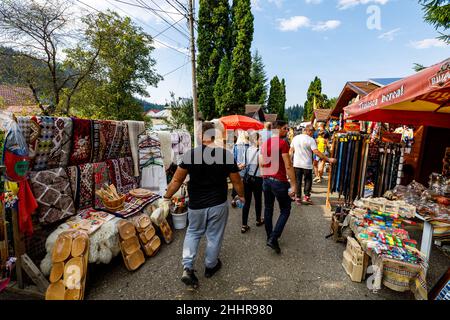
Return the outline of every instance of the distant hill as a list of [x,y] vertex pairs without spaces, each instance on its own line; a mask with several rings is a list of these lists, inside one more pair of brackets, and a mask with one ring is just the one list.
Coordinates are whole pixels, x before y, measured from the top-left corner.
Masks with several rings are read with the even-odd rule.
[[153,109],[154,110],[165,110],[163,109],[167,106],[164,105],[153,103],[140,99],[136,99],[143,107],[145,112],[146,112]]

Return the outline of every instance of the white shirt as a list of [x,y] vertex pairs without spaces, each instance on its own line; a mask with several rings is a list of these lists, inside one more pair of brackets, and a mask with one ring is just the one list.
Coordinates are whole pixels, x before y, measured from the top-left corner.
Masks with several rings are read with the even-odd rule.
[[318,149],[316,142],[313,138],[305,134],[302,134],[295,136],[291,144],[291,148],[294,148],[295,151],[294,156],[294,167],[298,168],[309,169],[313,169],[313,150]]
[[[244,168],[243,173],[247,172],[250,176],[255,176],[260,177],[260,172],[258,155],[259,157],[260,153],[259,149],[254,146],[250,146],[247,150],[246,157],[246,168]],[[255,171],[257,171],[256,173],[255,175]]]

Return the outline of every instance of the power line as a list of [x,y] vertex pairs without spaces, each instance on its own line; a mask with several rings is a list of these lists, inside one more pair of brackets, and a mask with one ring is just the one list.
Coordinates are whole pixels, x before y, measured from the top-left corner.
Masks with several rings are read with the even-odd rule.
[[184,13],[180,11],[180,9],[174,5],[168,0],[165,0],[168,4],[180,13],[184,15],[186,18],[187,16],[187,12]]
[[179,67],[167,73],[162,76],[163,78],[177,71],[190,63],[189,61],[185,63]]
[[[154,8],[149,7],[144,1],[136,0],[136,1],[142,5],[144,6],[142,7],[150,11],[157,16],[169,25],[171,25],[171,22],[167,21],[164,17],[157,12],[152,9]],[[172,27],[179,32],[181,34],[188,39],[189,39],[189,36],[184,32],[174,26]],[[160,8],[162,8],[161,7],[151,0],[152,2]],[[170,19],[175,22],[175,21],[170,15],[169,17]],[[114,0],[116,1],[118,0]],[[132,5],[131,3],[130,5]]]
[[[109,3],[126,14],[145,25],[154,30],[158,32],[160,32],[159,31],[137,18],[133,16],[127,12],[111,3],[107,0],[105,0]],[[157,42],[166,47],[173,50],[186,56],[188,56],[187,54],[159,40],[152,37],[153,41]],[[87,4],[80,0],[75,0],[78,2],[90,8],[99,13],[103,13],[101,11]],[[176,42],[176,41],[164,35],[164,36],[172,41]],[[160,34],[161,35],[162,35],[161,31]]]
[[[176,12],[171,12],[163,10],[162,8],[158,6],[159,8],[159,10],[154,8],[145,7],[145,6],[120,0],[113,0],[113,1],[128,5],[142,8],[146,9],[150,9],[156,12],[168,13],[173,14],[180,14]],[[181,15],[183,15],[182,13]]]

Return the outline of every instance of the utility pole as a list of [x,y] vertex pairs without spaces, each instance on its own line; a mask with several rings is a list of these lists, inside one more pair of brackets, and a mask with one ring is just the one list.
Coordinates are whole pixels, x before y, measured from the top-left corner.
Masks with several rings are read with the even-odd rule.
[[198,115],[198,106],[197,87],[196,64],[196,54],[195,43],[194,20],[194,13],[193,0],[189,0],[189,18],[190,32],[190,36],[191,44],[190,42],[191,52],[192,74],[193,105],[194,125],[194,147],[197,147],[201,142],[200,137],[201,133],[200,128],[200,123]]

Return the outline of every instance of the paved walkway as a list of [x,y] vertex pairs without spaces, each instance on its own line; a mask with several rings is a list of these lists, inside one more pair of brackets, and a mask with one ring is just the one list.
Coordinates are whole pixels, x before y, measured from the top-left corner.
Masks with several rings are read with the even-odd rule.
[[[241,212],[237,209],[231,209],[221,254],[224,266],[213,278],[207,279],[203,276],[204,270],[203,264],[205,241],[201,241],[201,250],[195,267],[201,284],[197,291],[188,291],[180,279],[182,273],[181,258],[184,231],[176,231],[173,243],[162,247],[158,255],[150,259],[136,272],[127,272],[120,256],[109,265],[92,266],[88,278],[86,299],[374,299],[413,299],[412,294],[395,292],[386,288],[375,294],[368,290],[365,283],[353,283],[341,266],[342,256],[345,246],[325,237],[329,232],[331,213],[325,207],[326,181],[319,185],[314,185],[312,199],[316,204],[312,206],[293,207],[291,215],[280,242],[282,254],[277,256],[265,243],[266,236],[263,227],[255,227],[254,212],[251,212],[250,221],[251,230],[245,234],[240,234],[241,220]],[[429,276],[430,283],[435,283],[450,262],[439,250],[434,248]]]

